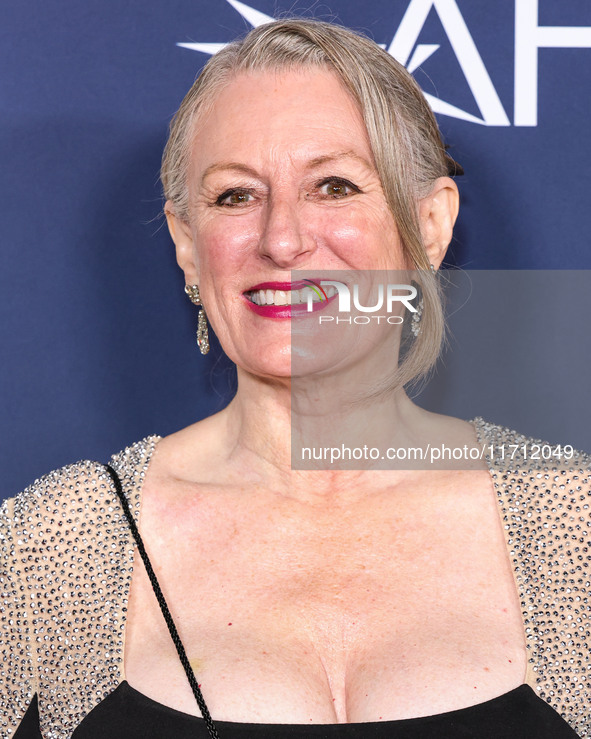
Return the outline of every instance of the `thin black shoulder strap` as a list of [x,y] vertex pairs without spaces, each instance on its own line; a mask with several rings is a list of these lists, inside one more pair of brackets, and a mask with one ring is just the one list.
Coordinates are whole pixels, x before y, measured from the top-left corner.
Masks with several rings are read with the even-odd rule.
[[199,708],[208,730],[211,739],[220,739],[217,731],[205,702],[192,668],[190,664],[171,614],[147,554],[140,534],[130,509],[129,504],[122,488],[121,482],[117,473],[109,464],[105,466],[114,484],[116,492],[120,500],[126,517],[162,613],[181,662]]

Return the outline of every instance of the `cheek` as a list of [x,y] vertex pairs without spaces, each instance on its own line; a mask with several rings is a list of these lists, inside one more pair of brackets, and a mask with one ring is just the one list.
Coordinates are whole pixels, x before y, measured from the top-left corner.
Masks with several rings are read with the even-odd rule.
[[219,219],[195,230],[194,235],[194,243],[203,278],[207,280],[207,276],[219,276],[230,273],[235,273],[237,265],[241,265],[256,248],[258,240],[258,230],[254,220],[243,217],[230,217]]
[[380,268],[393,260],[398,265],[402,251],[398,232],[391,215],[372,211],[357,209],[339,213],[337,208],[334,213],[328,214],[318,226],[318,231],[323,234],[323,241],[331,251],[350,266],[359,269]]

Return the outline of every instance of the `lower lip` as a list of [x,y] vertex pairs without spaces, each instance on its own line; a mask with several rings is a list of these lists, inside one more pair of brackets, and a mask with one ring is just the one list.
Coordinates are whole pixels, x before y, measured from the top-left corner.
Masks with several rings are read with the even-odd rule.
[[312,313],[322,310],[334,300],[337,296],[336,294],[327,300],[313,302],[312,307],[312,311],[308,311],[307,303],[291,305],[259,305],[254,303],[245,297],[246,302],[248,306],[253,312],[266,318],[283,319],[287,319],[299,317],[303,317]]

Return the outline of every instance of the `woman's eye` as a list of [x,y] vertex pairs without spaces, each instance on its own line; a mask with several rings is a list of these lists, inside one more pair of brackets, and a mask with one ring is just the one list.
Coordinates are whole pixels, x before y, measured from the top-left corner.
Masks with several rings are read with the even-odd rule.
[[238,206],[247,204],[251,201],[252,193],[248,190],[237,189],[235,190],[228,190],[221,194],[216,200],[216,205],[229,206]]
[[358,193],[361,191],[354,184],[346,180],[339,178],[331,178],[320,183],[319,187],[321,194],[333,199],[337,199],[345,197],[354,193]]

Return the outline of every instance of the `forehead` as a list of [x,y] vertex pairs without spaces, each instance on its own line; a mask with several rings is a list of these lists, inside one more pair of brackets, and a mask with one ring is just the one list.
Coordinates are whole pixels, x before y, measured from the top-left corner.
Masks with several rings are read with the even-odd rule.
[[192,143],[192,168],[195,175],[223,160],[242,161],[255,166],[276,162],[297,164],[321,157],[329,151],[349,151],[372,163],[373,159],[367,133],[359,106],[334,73],[319,69],[302,69],[286,71],[266,71],[242,73],[233,78],[217,95],[207,115],[197,124]]

